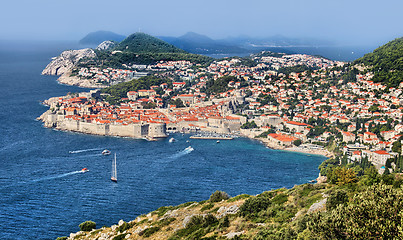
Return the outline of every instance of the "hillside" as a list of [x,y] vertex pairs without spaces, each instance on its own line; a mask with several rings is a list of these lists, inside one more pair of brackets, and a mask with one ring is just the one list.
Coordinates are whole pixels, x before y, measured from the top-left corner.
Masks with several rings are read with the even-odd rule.
[[279,189],[264,192],[256,196],[252,196],[244,194],[231,198],[224,192],[217,191],[211,195],[209,200],[198,202],[190,202],[175,206],[162,207],[146,215],[142,215],[129,222],[119,221],[118,225],[96,229],[96,223],[88,221],[81,225],[81,231],[70,235],[69,239],[171,239],[251,239],[255,240],[274,239],[398,239],[402,237],[403,192],[400,186],[402,182],[400,175],[379,175],[373,168],[358,180],[352,173],[351,169],[337,168],[328,176],[331,183],[303,184],[290,189]]
[[159,39],[144,33],[134,33],[126,38],[115,47],[114,50],[137,53],[186,53],[185,51]]
[[125,37],[125,36],[117,34],[113,32],[107,31],[98,31],[90,33],[83,38],[79,41],[80,44],[97,45],[105,41],[112,41],[119,42],[126,38]]
[[383,83],[389,87],[397,87],[403,80],[403,36],[390,42],[376,49],[371,53],[366,54],[361,58],[354,61],[354,64],[363,64],[370,67],[370,69],[374,74],[373,81]]

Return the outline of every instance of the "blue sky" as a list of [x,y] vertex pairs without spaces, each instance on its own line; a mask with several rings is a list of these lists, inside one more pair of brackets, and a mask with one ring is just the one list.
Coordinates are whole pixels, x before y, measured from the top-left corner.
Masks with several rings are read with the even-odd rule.
[[4,0],[1,5],[0,14],[0,39],[70,40],[79,40],[88,33],[99,30],[107,30],[126,35],[133,33],[139,30],[155,36],[179,36],[191,31],[206,35],[214,39],[224,38],[230,36],[248,35],[254,37],[267,37],[277,35],[282,35],[288,37],[305,37],[331,40],[344,45],[355,44],[367,45],[384,43],[397,37],[403,36],[403,0],[385,0],[381,1],[363,0],[251,0],[244,1],[210,0],[197,1],[181,0],[164,1],[160,0],[148,1],[122,0],[109,1],[101,0],[70,0],[66,1],[50,0]]

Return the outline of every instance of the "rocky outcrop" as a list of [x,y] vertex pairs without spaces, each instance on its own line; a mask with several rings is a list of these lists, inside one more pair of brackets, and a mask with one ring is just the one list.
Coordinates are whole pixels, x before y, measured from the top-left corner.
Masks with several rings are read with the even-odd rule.
[[108,50],[116,46],[116,43],[112,41],[105,41],[103,42],[96,47],[96,50],[103,51]]
[[92,58],[96,57],[96,55],[93,49],[92,49],[86,48],[88,49],[74,50],[68,50],[63,52],[57,57],[53,58],[53,59],[46,67],[42,72],[43,75],[61,75],[65,73],[71,72],[73,68],[79,61],[80,60],[84,58]]

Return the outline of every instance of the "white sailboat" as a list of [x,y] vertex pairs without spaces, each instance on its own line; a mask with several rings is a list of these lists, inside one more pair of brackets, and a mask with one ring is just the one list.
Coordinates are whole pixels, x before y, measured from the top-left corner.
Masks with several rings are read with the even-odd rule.
[[114,161],[112,161],[112,172],[111,181],[116,182],[117,182],[117,175],[116,160],[116,152],[115,155]]

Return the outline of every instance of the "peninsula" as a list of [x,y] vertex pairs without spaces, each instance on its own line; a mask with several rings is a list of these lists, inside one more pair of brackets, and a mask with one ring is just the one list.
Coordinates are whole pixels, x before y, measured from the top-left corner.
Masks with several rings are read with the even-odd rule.
[[[401,72],[395,70],[393,81],[384,81],[386,73],[373,72],[369,59],[385,51],[398,52],[403,39],[399,38],[350,64],[302,54],[289,54],[265,52],[244,58],[235,57],[216,60],[206,57],[187,53],[169,44],[145,34],[135,33],[113,47],[100,50],[87,49],[64,52],[46,67],[43,74],[60,74],[69,79],[78,79],[80,86],[98,85],[105,88],[47,100],[50,109],[40,117],[47,127],[93,134],[153,139],[167,136],[168,132],[207,132],[219,134],[234,134],[259,139],[271,148],[325,155],[331,157],[336,153],[347,162],[359,162],[365,157],[380,170],[384,172],[387,159],[396,159],[400,151],[400,133],[403,129],[402,118],[402,84],[396,80]],[[156,59],[146,58],[149,54],[160,57]],[[389,171],[393,171],[393,167],[386,167]]]
[[[319,166],[320,174],[316,184],[307,184],[288,189],[273,190],[256,196],[242,195],[232,198],[222,192],[215,192],[208,201],[189,203],[174,207],[163,207],[133,221],[95,230],[95,222],[82,223],[80,232],[70,235],[69,239],[141,239],[147,237],[155,239],[215,239],[220,238],[253,239],[306,239],[393,238],[402,235],[396,230],[385,226],[401,223],[402,193],[401,189],[403,164],[401,143],[403,139],[403,111],[402,54],[403,38],[397,39],[351,63],[336,61],[308,55],[264,52],[244,58],[234,57],[216,60],[206,57],[187,53],[169,44],[144,34],[133,34],[118,44],[96,50],[87,49],[65,53],[48,65],[45,74],[65,74],[66,78],[78,79],[78,85],[83,86],[88,83],[104,88],[49,99],[44,102],[51,108],[40,117],[46,127],[92,134],[154,139],[166,137],[168,132],[185,132],[206,134],[239,135],[260,140],[272,148],[324,155],[330,157]],[[368,208],[373,215],[374,226],[366,224],[367,220],[359,217],[368,214]],[[383,223],[393,215],[391,222]]]

